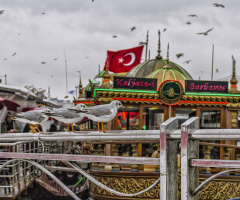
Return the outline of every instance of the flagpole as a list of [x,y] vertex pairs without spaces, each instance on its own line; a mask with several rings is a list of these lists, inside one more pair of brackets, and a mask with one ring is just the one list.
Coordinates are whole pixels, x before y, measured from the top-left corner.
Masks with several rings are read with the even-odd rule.
[[212,46],[212,68],[211,79],[213,82],[213,70],[214,56],[214,43]]
[[67,61],[65,51],[64,49],[65,64],[65,68],[66,80],[66,94],[65,98],[68,98],[68,90],[67,77]]

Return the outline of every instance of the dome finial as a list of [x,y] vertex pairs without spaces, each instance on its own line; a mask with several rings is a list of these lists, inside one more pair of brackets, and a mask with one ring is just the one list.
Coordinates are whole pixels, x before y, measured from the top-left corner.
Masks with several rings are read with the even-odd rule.
[[81,73],[79,73],[79,79],[80,77],[79,84],[79,98],[78,96],[79,99],[83,97],[83,91],[81,77]]
[[107,62],[106,71],[104,71],[108,73],[109,72],[108,61],[108,55],[107,58]]
[[99,66],[99,70],[98,68],[99,72],[99,76],[100,74],[100,63]]
[[103,77],[103,81],[101,86],[99,87],[102,88],[109,88],[110,86],[110,77],[109,73],[108,60],[108,56],[107,58],[107,62],[106,69],[102,77]]
[[166,60],[168,64],[169,61],[169,44],[168,42],[167,53],[167,57]]
[[161,50],[160,49],[161,45],[160,38],[160,30],[158,30],[159,41],[158,42],[158,52],[157,50],[158,54],[156,57],[158,59],[162,59],[162,56],[160,54]]
[[171,66],[169,64],[169,44],[168,42],[167,53],[167,58],[165,59],[167,63],[167,65],[163,68],[169,68],[170,70]]
[[237,92],[238,93],[239,92],[237,88],[237,84],[238,82],[236,78],[235,71],[236,60],[235,60],[233,55],[232,54],[233,66],[232,77],[230,81],[231,85],[229,92],[232,93],[236,93]]

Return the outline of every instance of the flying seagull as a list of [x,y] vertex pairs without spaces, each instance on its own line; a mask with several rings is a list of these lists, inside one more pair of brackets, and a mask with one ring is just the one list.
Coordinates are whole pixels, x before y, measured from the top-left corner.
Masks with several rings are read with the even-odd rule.
[[226,7],[222,4],[214,3],[215,4],[211,4],[215,7],[220,7],[224,8]]
[[41,62],[41,64],[45,64],[47,62]]
[[4,58],[4,60],[7,60],[7,58]]
[[183,65],[184,63],[189,64],[190,61],[191,63],[191,60],[188,60],[184,62],[183,61]]
[[179,53],[177,54],[176,55],[177,59],[181,57],[182,56],[184,56],[184,53]]
[[168,29],[164,28],[163,31],[164,32]]
[[16,52],[11,55],[13,56],[17,55],[16,54]]
[[44,15],[46,13],[43,12],[42,14]]
[[4,10],[0,10],[0,15],[4,13]]
[[113,38],[117,38],[117,35],[113,35]]
[[192,23],[188,21],[186,24],[190,25]]
[[217,68],[216,70],[217,74],[219,71]]
[[56,58],[54,58],[54,60],[59,60]]
[[187,16],[191,17],[197,17],[197,15],[193,14]]
[[210,29],[205,32],[199,33],[196,34],[202,34],[206,36],[206,34],[207,36],[209,32],[213,30],[213,28]]
[[131,31],[135,30],[136,28],[134,25],[131,29]]

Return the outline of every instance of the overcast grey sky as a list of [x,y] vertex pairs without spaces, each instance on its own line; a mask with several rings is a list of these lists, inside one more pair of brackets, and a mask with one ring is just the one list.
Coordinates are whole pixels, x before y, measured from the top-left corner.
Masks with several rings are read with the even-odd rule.
[[[236,60],[236,73],[240,74],[239,66],[240,62],[240,16],[239,12],[240,0],[223,1],[203,0],[107,0],[61,0],[0,0],[0,9],[5,11],[0,16],[0,77],[7,73],[8,85],[23,87],[27,85],[32,85],[46,89],[51,86],[51,97],[57,97],[61,99],[66,95],[66,89],[64,49],[66,53],[68,70],[68,90],[74,90],[79,78],[77,71],[82,71],[82,80],[84,85],[97,74],[99,64],[103,70],[107,50],[113,51],[135,47],[141,41],[145,41],[147,30],[149,30],[149,47],[152,59],[157,55],[158,28],[161,30],[161,55],[166,58],[167,43],[170,42],[170,60],[180,65],[188,71],[195,79],[210,80],[211,76],[212,52],[212,45],[215,44],[214,75],[214,80],[218,80],[232,74],[232,53]],[[207,36],[195,34],[207,30],[214,28]],[[226,8],[214,7],[213,3],[223,4]],[[176,58],[176,53],[184,53],[184,57]],[[187,60],[193,60],[188,64],[182,64]],[[198,17],[189,17],[190,14],[196,14]],[[131,32],[130,28],[135,26],[136,30]],[[112,38],[115,34],[118,38]],[[163,32],[164,27],[168,30]],[[190,21],[190,25],[185,24]]]

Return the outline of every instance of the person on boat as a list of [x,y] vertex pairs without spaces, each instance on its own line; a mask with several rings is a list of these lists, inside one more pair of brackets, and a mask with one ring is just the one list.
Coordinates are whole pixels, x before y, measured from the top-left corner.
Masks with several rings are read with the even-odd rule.
[[49,130],[49,132],[57,132],[58,131],[58,127],[59,123],[58,121],[54,121],[53,125],[52,123]]
[[12,119],[13,116],[12,115],[9,111],[6,116],[5,120],[1,125],[1,133],[19,133],[20,131],[20,129],[16,121]]

